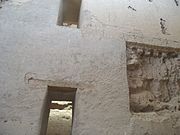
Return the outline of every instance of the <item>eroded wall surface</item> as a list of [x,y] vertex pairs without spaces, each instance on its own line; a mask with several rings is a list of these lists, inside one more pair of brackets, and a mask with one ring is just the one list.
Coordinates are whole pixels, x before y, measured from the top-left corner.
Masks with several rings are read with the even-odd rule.
[[[150,134],[154,135],[163,134],[174,134],[178,135],[180,128],[179,121],[180,123],[180,61],[180,51],[179,49],[159,47],[155,46],[137,45],[134,42],[134,45],[127,46],[127,64],[128,80],[129,88],[130,106],[130,110],[132,114],[133,127],[132,133],[135,134]],[[139,130],[140,126],[143,129]]]
[[[0,12],[0,77],[0,134],[5,135],[38,135],[40,131],[43,111],[43,106],[46,96],[47,86],[70,87],[77,88],[76,104],[73,128],[73,135],[142,135],[146,134],[161,135],[174,135],[179,133],[179,115],[178,111],[173,113],[165,113],[159,116],[156,112],[142,113],[139,117],[139,113],[133,114],[130,111],[129,89],[127,75],[126,48],[126,41],[139,42],[159,46],[168,46],[176,48],[180,47],[179,38],[179,15],[180,9],[173,0],[147,1],[141,1],[111,0],[83,0],[81,7],[80,29],[74,28],[63,27],[56,25],[58,16],[59,6],[60,0],[44,0],[43,2],[39,0],[13,0],[3,3]],[[160,60],[152,57],[156,61]],[[172,99],[176,98],[173,94]]]
[[[132,112],[148,112],[165,110],[174,111],[180,111],[179,99],[180,89],[180,52],[177,51],[170,48],[159,48],[159,49],[151,47],[133,46],[127,46],[127,62],[128,76],[128,80],[130,96],[130,104]],[[171,102],[171,105],[167,104]]]

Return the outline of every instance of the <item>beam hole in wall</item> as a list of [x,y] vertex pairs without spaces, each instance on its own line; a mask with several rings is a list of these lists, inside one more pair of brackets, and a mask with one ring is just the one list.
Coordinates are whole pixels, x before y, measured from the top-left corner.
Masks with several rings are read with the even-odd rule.
[[46,99],[43,110],[42,124],[41,127],[41,135],[71,135],[73,124],[74,109],[75,105],[76,88],[58,87],[48,87],[48,90]]
[[131,43],[127,43],[127,48],[126,52],[127,56],[127,75],[129,88],[130,110],[133,113],[138,113],[159,112],[163,112],[165,111],[170,113],[179,111],[180,105],[180,49],[176,48],[166,47],[161,47],[143,44],[133,43],[129,42]]
[[60,0],[59,14],[58,15],[57,25],[61,26],[65,26],[73,28],[78,28],[79,26],[79,20],[80,12],[81,4],[81,0]]

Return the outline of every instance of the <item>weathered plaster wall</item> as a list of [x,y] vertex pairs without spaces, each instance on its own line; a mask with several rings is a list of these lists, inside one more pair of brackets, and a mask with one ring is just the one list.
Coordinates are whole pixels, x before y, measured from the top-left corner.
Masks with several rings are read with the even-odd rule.
[[163,134],[161,135],[168,134],[172,134],[178,135],[180,128],[179,121],[180,123],[180,86],[179,82],[180,78],[180,50],[178,49],[164,47],[150,46],[140,44],[138,45],[135,44],[131,46],[127,45],[127,67],[128,77],[130,104],[130,110],[132,114],[131,122],[132,126],[132,134],[149,134],[156,135]]
[[[151,130],[155,127],[148,120],[131,117],[129,109],[129,92],[127,80],[126,65],[126,41],[145,42],[152,45],[179,47],[179,10],[179,6],[174,5],[174,1],[166,0],[162,1],[138,1],[100,0],[83,0],[80,21],[80,29],[61,27],[56,25],[59,8],[59,0],[44,0],[43,2],[39,0],[33,0],[25,2],[20,2],[20,4],[15,4],[10,1],[5,3],[0,10],[0,57],[0,109],[0,134],[7,135],[34,135],[39,134],[42,116],[43,104],[47,90],[47,85],[54,86],[78,88],[76,102],[75,118],[73,128],[73,135],[123,135],[134,134],[141,135],[145,134],[147,130]],[[157,123],[161,129],[166,129],[170,132],[162,132],[168,135],[175,132],[171,126],[166,123]],[[160,18],[167,20],[167,30],[169,34],[162,34],[160,23]],[[136,11],[132,10],[129,6],[134,7]],[[143,129],[137,125],[144,125]],[[154,131],[157,135],[159,130]]]
[[171,48],[165,49],[167,48],[155,48],[152,46],[146,47],[148,46],[137,46],[127,46],[127,64],[128,80],[130,96],[130,103],[131,111],[136,113],[141,112],[150,112],[157,111],[155,112],[166,110],[172,112],[176,111],[180,111],[180,105],[178,104],[179,100],[180,88],[180,50],[175,50]]
[[[80,31],[76,29],[63,28],[56,25],[56,21],[58,13],[58,5],[59,1],[48,1],[43,2],[39,1],[32,1],[20,6],[4,6],[1,11],[0,31],[2,33],[0,37],[1,50],[1,60],[0,64],[1,72],[1,107],[0,134],[19,135],[19,134],[26,135],[24,134],[34,135],[39,133],[41,115],[41,111],[47,88],[45,87],[48,85],[57,85],[61,87],[65,86],[78,88],[77,94],[75,120],[73,131],[76,135],[85,134],[117,134],[127,132],[129,118],[128,107],[129,107],[128,100],[127,82],[123,82],[126,80],[126,61],[125,42],[123,41],[91,39],[83,38]],[[29,79],[27,77],[29,74],[26,73],[30,73],[30,77],[31,79],[31,72],[37,74],[33,78],[43,80],[43,84],[39,83],[27,84]],[[12,16],[12,12],[17,15]]]
[[[178,29],[180,26],[180,16],[179,14],[180,10],[179,5],[177,6],[174,0],[137,0],[110,0],[112,1],[106,0],[100,0],[96,1],[92,0],[91,1],[85,0],[82,2],[81,23],[81,27],[87,29],[87,27],[92,29],[96,31],[103,30],[105,35],[106,31],[111,34],[112,37],[120,36],[120,34],[124,34],[124,36],[131,35],[144,38],[148,38],[149,37],[157,39],[166,39],[175,41],[179,41],[180,33],[180,29]],[[163,26],[165,27],[164,30],[166,31],[165,34],[161,31]],[[119,31],[119,35],[118,33],[113,31]]]

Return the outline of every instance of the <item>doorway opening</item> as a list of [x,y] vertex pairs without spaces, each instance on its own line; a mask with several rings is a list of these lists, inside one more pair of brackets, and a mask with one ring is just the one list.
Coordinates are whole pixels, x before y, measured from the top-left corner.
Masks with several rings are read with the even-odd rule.
[[60,87],[55,87],[49,86],[48,89],[48,91],[46,99],[44,106],[43,116],[42,120],[41,135],[71,135],[72,133],[73,121],[75,102],[76,90],[78,89],[74,88]]

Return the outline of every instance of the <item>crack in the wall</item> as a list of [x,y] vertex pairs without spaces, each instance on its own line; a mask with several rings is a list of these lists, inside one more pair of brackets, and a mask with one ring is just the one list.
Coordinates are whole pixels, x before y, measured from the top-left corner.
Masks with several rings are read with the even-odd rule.
[[174,0],[174,1],[177,7],[178,5],[179,7],[179,1],[178,0]]
[[160,18],[160,21],[161,31],[163,34],[167,34],[166,19],[165,21],[163,18]]
[[71,80],[68,79],[72,77],[71,76],[67,76],[60,79],[55,79],[51,76],[49,76],[45,74],[38,74],[30,72],[27,72],[24,77],[24,80],[25,84],[29,86],[30,87],[38,87],[55,86],[60,87],[58,86],[65,87],[73,87],[83,90],[85,88],[93,88],[95,87],[93,83],[93,81],[84,81],[82,82]]
[[131,6],[128,6],[128,9],[130,9],[134,11],[138,11],[136,9]]

